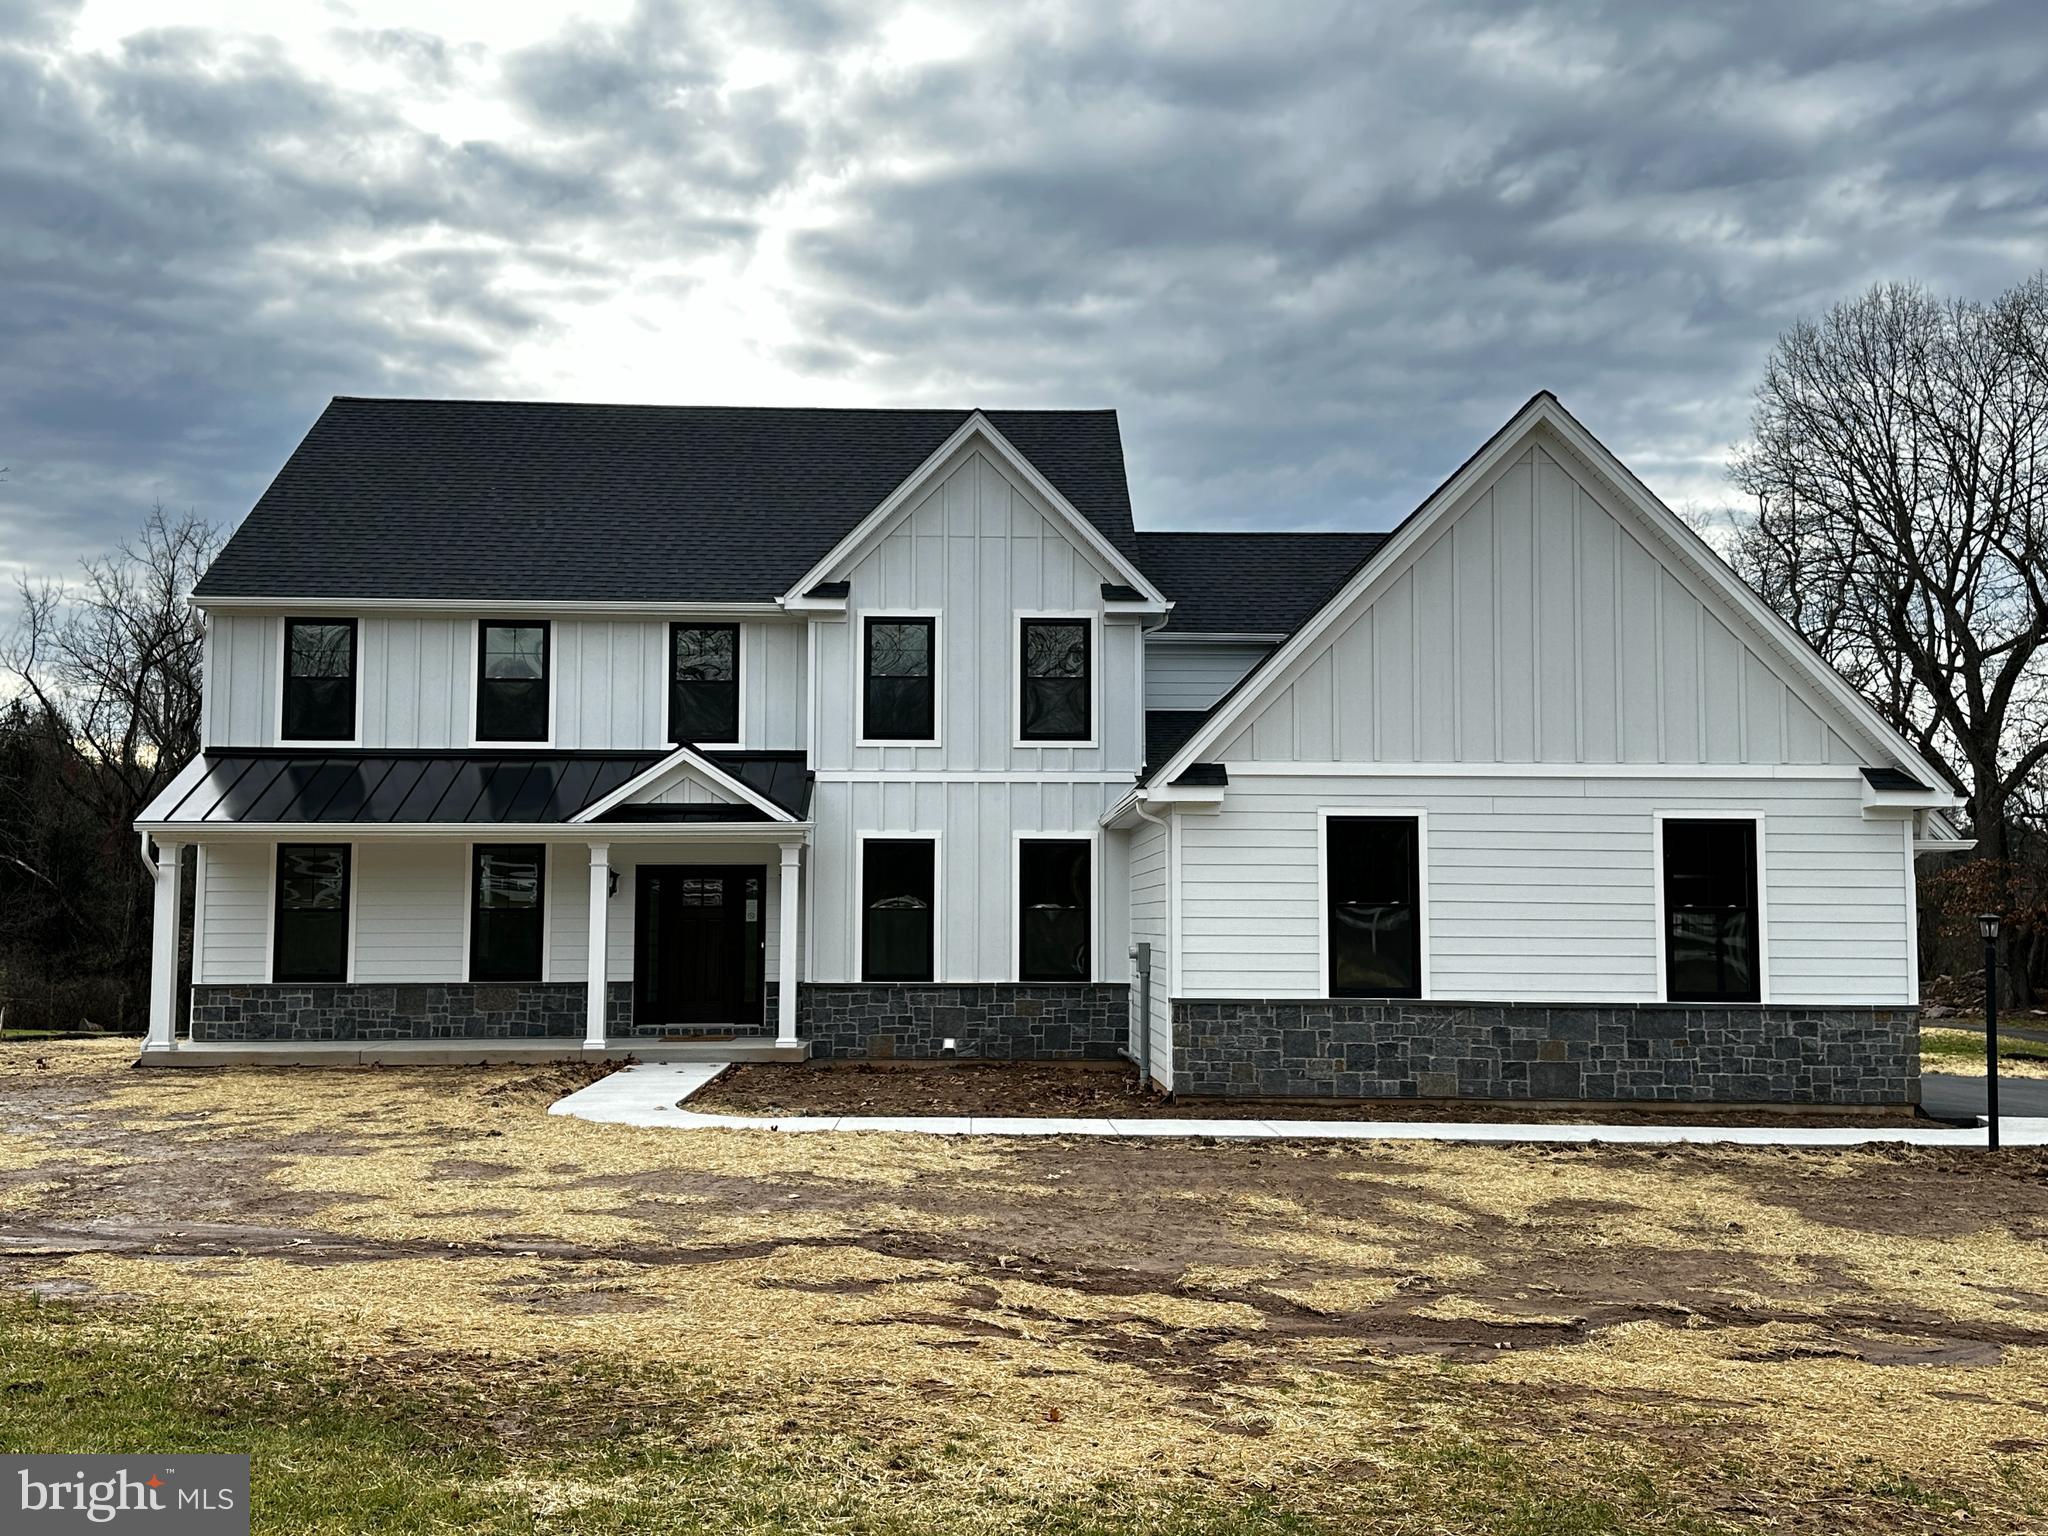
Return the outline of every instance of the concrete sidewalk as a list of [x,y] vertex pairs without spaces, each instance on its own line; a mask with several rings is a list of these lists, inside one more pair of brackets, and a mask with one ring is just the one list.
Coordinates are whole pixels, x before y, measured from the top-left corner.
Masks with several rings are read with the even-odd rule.
[[[1980,1127],[1900,1127],[1896,1129],[1598,1125],[1175,1118],[1140,1119],[810,1115],[759,1117],[697,1113],[680,1103],[718,1076],[722,1063],[635,1064],[555,1102],[548,1112],[604,1123],[675,1129],[742,1129],[787,1132],[867,1131],[943,1135],[1146,1137],[1204,1137],[1246,1139],[1418,1140],[1587,1144],[1713,1144],[1802,1147],[1843,1147],[1878,1143],[1962,1147],[1983,1146],[1986,1132]],[[2008,1146],[2048,1145],[2048,1118],[2007,1117],[2003,1121],[2003,1141]]]

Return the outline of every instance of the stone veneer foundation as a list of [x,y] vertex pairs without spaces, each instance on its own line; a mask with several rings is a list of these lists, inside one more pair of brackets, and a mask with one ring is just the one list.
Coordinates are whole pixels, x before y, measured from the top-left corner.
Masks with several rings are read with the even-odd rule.
[[[515,983],[200,984],[192,988],[191,1039],[221,1042],[267,1041],[581,1038],[585,1032],[585,985],[579,982]],[[631,984],[611,983],[606,1005],[611,1028],[623,1028],[631,1013]]]
[[1432,1098],[1900,1105],[1919,1101],[1917,1010],[1911,1008],[1724,1005],[1559,1005],[1357,1000],[1246,1000],[1175,1000],[1172,1005],[1174,1087],[1179,1096],[1235,1098]]
[[804,985],[799,1005],[799,1036],[811,1043],[813,1056],[826,1059],[925,1059],[941,1057],[945,1039],[954,1039],[958,1059],[1111,1059],[1127,1044],[1129,1033],[1129,987],[1122,983],[844,984],[816,983]]

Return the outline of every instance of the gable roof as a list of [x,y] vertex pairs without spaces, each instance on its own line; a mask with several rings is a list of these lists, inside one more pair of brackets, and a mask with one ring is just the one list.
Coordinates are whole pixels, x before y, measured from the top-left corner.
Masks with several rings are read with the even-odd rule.
[[1503,456],[1541,426],[1554,434],[1564,448],[1606,482],[1664,538],[1678,568],[1689,570],[1747,620],[1782,664],[1784,675],[1803,677],[1843,720],[1911,773],[1932,784],[1945,782],[1892,726],[1825,661],[1810,643],[1748,587],[1704,540],[1669,508],[1546,389],[1535,394],[1405,518],[1363,564],[1279,645],[1261,659],[1214,706],[1166,762],[1149,764],[1145,779],[1172,783],[1225,740],[1272,687],[1283,685],[1287,669],[1320,641],[1334,623],[1456,509],[1466,494],[1500,466]]
[[1175,605],[1166,633],[1288,634],[1309,617],[1390,537],[1384,532],[1142,532],[1137,535],[1138,564]]
[[[870,514],[975,414],[971,411],[648,406],[336,397],[315,423],[195,589],[197,597],[291,597],[535,601],[772,602]],[[987,420],[1126,559],[1136,555],[1117,415],[1106,411],[987,411]]]

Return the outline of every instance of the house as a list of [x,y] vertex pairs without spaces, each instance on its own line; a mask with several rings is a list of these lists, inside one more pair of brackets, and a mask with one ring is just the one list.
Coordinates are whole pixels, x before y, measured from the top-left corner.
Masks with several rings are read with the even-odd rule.
[[[612,1051],[717,1037],[721,1053],[761,1057],[1128,1056],[1180,1094],[1907,1102],[1917,1093],[1914,857],[1956,843],[1956,794],[1549,394],[1538,394],[1390,534],[1136,532],[1114,413],[726,409],[335,399],[194,592],[207,624],[204,750],[138,821],[157,880],[157,964],[147,1060],[210,1043],[525,1038]],[[178,926],[186,844],[194,881],[188,1042],[179,1044]]]

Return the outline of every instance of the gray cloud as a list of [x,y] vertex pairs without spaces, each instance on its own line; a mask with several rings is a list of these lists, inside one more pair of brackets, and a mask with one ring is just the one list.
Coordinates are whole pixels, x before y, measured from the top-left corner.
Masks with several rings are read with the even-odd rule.
[[1711,497],[1765,348],[1786,321],[1883,276],[1984,293],[2033,269],[2048,231],[2041,163],[2048,68],[2033,0],[1934,6],[1843,0],[1685,8],[1612,3],[969,8],[966,52],[911,66],[891,57],[872,6],[644,3],[617,26],[574,25],[510,53],[409,28],[345,27],[329,35],[344,56],[396,72],[418,103],[484,93],[515,128],[458,140],[412,127],[393,101],[314,75],[280,44],[193,28],[155,30],[91,55],[65,49],[75,7],[0,0],[0,464],[0,559],[54,567],[117,536],[154,491],[226,519],[244,510],[330,393],[503,393],[513,348],[580,348],[574,314],[606,297],[682,285],[679,257],[750,261],[800,208],[766,302],[794,324],[762,329],[792,399],[1120,407],[1142,522],[1378,526],[1400,515],[1535,388],[1551,387],[1667,494]]

